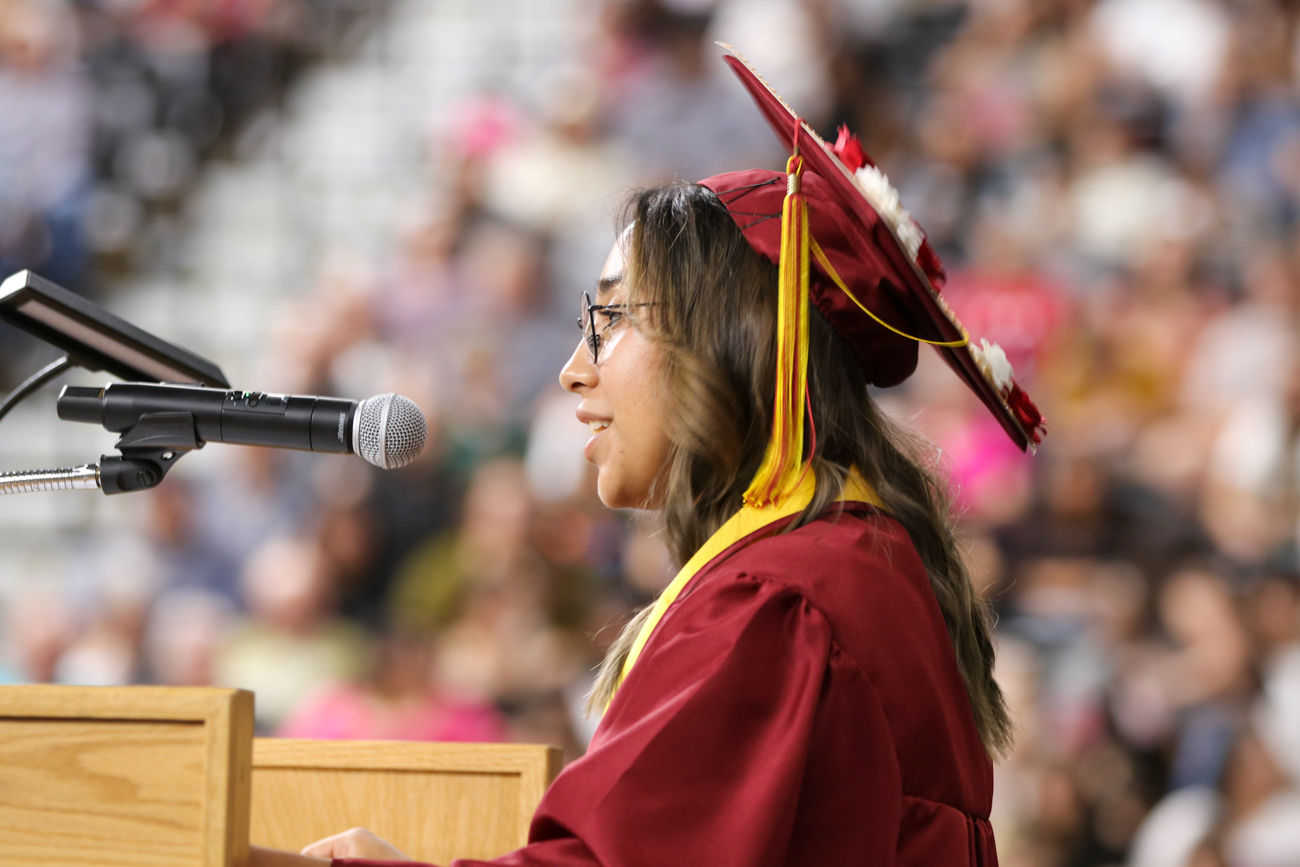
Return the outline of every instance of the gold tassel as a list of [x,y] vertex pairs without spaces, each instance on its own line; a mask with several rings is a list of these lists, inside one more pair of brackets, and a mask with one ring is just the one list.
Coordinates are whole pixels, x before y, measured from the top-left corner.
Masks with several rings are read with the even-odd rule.
[[803,160],[796,152],[787,163],[787,195],[783,203],[778,292],[776,388],[772,431],[761,465],[744,496],[745,504],[759,508],[779,502],[798,486],[807,467],[803,462],[804,418],[807,401],[808,324],[810,243],[806,203],[800,188]]

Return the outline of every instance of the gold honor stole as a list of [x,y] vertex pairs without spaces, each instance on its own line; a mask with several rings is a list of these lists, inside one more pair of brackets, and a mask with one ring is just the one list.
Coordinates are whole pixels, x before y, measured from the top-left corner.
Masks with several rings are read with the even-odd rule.
[[[805,472],[796,487],[778,502],[770,502],[764,506],[745,505],[718,529],[685,564],[655,602],[653,610],[641,630],[622,668],[620,683],[624,681],[665,613],[699,571],[731,546],[768,526],[802,511],[811,502],[815,489],[814,473]],[[877,494],[855,469],[850,473],[836,502],[863,502],[880,508],[882,504]]]

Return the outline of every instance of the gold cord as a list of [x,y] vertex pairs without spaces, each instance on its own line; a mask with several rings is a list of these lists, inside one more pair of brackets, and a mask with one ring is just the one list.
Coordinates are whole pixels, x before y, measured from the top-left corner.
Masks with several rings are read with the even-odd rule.
[[811,250],[814,256],[823,269],[832,280],[858,307],[875,321],[890,331],[908,339],[921,343],[942,347],[959,347],[969,345],[970,339],[963,328],[957,326],[963,333],[962,339],[954,341],[937,341],[909,335],[886,322],[870,310],[851,292],[835,270],[815,239],[810,239]]

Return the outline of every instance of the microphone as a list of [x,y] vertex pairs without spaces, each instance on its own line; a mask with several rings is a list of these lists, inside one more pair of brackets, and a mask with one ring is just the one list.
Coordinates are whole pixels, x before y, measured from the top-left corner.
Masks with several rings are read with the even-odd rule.
[[388,470],[408,464],[422,452],[427,438],[427,423],[417,404],[404,396],[388,393],[357,401],[326,397],[287,395],[168,384],[116,383],[100,388],[65,386],[56,400],[59,419],[102,425],[107,430],[125,434],[119,445],[197,448],[209,441],[326,452],[356,454],[374,465]]

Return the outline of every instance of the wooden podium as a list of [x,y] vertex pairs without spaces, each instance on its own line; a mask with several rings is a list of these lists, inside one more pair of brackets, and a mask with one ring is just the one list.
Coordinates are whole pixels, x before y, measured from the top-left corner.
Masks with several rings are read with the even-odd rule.
[[253,748],[252,844],[296,851],[318,839],[358,826],[368,828],[416,860],[445,864],[457,857],[487,859],[508,853],[526,843],[528,825],[541,797],[559,769],[561,750],[532,745],[290,740],[258,738]]
[[295,851],[316,840],[358,825],[369,828],[416,859],[444,864],[456,857],[493,858],[523,845],[532,814],[560,765],[559,749],[527,745],[285,740],[253,738],[253,695],[245,691],[213,688],[17,686],[0,688],[0,864],[84,867],[237,867],[246,859],[250,837],[255,844]]
[[0,688],[0,864],[51,867],[220,867],[242,863],[247,854],[253,697],[249,692],[226,689],[187,689],[152,687],[106,688],[18,686]]

